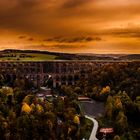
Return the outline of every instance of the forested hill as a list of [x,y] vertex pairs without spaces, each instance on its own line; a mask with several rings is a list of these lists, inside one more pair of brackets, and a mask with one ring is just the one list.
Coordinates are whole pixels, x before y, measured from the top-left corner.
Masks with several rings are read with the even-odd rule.
[[125,59],[132,60],[140,60],[140,54],[131,54],[129,55],[125,55],[120,57],[120,59],[125,60],[123,59],[127,60]]
[[8,49],[6,50],[0,51],[0,60],[140,60],[140,54],[85,54],[87,53],[81,54],[83,53],[79,54],[64,53],[56,52],[42,51],[36,50],[18,50]]

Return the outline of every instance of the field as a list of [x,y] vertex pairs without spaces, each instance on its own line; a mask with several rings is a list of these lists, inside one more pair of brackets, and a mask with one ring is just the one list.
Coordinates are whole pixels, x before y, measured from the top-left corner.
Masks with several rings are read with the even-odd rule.
[[0,60],[3,61],[11,60],[12,61],[37,61],[54,60],[88,60],[105,61],[140,61],[140,54],[127,54],[129,55],[121,54],[123,55],[117,54],[105,54],[107,55],[101,54],[72,54],[64,53],[52,52],[44,51],[26,50],[2,50],[4,51],[0,51]]
[[54,59],[58,56],[46,54],[34,53],[9,53],[7,54],[3,54],[1,58],[0,56],[0,60],[5,61],[10,60],[13,61],[11,60],[22,61],[39,61],[52,60],[56,60]]

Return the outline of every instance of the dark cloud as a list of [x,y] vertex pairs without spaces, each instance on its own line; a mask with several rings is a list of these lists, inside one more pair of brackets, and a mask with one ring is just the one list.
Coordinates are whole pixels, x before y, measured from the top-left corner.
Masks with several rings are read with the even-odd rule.
[[122,37],[135,38],[140,38],[140,28],[116,28],[106,31],[105,35],[106,34],[108,34],[114,36]]
[[17,38],[20,39],[21,39],[25,41],[32,41],[36,40],[32,37],[29,37],[25,35],[22,35]]
[[[60,44],[64,43],[72,45],[72,43],[80,43],[77,46],[83,43],[90,46],[94,45],[103,46],[110,46],[114,43],[118,41],[124,41],[124,44],[129,47],[128,44],[130,44],[130,40],[138,46],[138,42],[127,38],[139,38],[140,34],[140,29],[133,27],[133,24],[129,27],[127,27],[127,23],[131,22],[135,24],[140,25],[140,0],[78,0],[0,0],[0,31],[1,33],[0,38],[0,42],[5,42],[9,39],[10,41],[16,38],[13,42],[16,41],[21,43],[21,41],[17,41],[17,39],[22,39],[23,42],[31,44],[33,43],[35,44],[42,41],[44,38],[44,44],[51,42],[50,44]],[[115,36],[120,37],[124,37],[125,39],[116,40]],[[26,35],[25,40],[23,36],[17,38],[18,35]],[[117,29],[115,27],[121,27]],[[15,46],[16,42],[13,46]],[[123,27],[124,29],[120,28]]]
[[53,46],[56,48],[63,49],[61,48],[69,49],[76,48],[78,46],[72,45],[68,44],[70,45],[64,45],[58,44]]
[[22,35],[17,38],[22,39],[23,39],[27,37],[24,35]]
[[93,0],[66,0],[62,6],[64,8],[73,8],[83,5],[81,4],[85,4]]
[[34,41],[35,39],[31,37],[26,40],[28,41]]
[[[6,29],[11,30],[16,32],[36,34],[48,36],[53,35],[75,35],[77,36],[79,34],[86,33],[87,36],[89,31],[90,33],[91,31],[94,36],[94,32],[93,29],[105,27],[107,23],[116,22],[120,20],[128,19],[129,21],[129,17],[135,15],[140,12],[138,4],[130,6],[130,5],[123,7],[116,8],[114,5],[105,4],[104,0],[60,0],[62,1],[54,0],[1,0],[4,2],[0,2],[0,29]],[[103,4],[99,5],[97,1],[101,1]],[[92,27],[87,26],[92,24]],[[77,8],[75,10],[75,7],[79,7]],[[110,1],[112,0],[108,0],[106,1]],[[134,0],[137,1],[139,0]]]
[[52,38],[44,39],[43,41],[53,42],[64,43],[76,43],[80,42],[78,43],[83,42],[97,41],[99,41],[102,39],[99,37],[94,37],[96,38],[90,37],[71,37],[67,38],[63,37],[56,37]]

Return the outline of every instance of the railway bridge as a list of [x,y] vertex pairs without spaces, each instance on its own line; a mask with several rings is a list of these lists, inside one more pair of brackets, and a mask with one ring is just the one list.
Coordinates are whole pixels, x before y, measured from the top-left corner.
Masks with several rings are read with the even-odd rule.
[[[53,81],[53,87],[57,87],[63,84],[68,85],[74,85],[77,80],[82,76],[87,77],[91,71],[92,72],[95,68],[100,68],[104,65],[107,65],[114,62],[97,61],[83,60],[56,60],[52,61],[0,61],[0,73],[4,74],[3,75],[11,80],[13,80],[17,78],[15,77],[28,78],[33,81],[35,85],[39,86],[43,86],[44,83],[47,78],[51,75],[51,77]],[[123,63],[121,62],[115,62],[118,63]]]

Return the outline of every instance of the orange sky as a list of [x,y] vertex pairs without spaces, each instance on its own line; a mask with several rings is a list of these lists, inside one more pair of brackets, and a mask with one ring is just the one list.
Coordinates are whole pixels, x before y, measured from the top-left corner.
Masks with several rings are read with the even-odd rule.
[[0,49],[34,49],[43,50],[64,52],[77,53],[140,53],[140,0],[0,0]]

